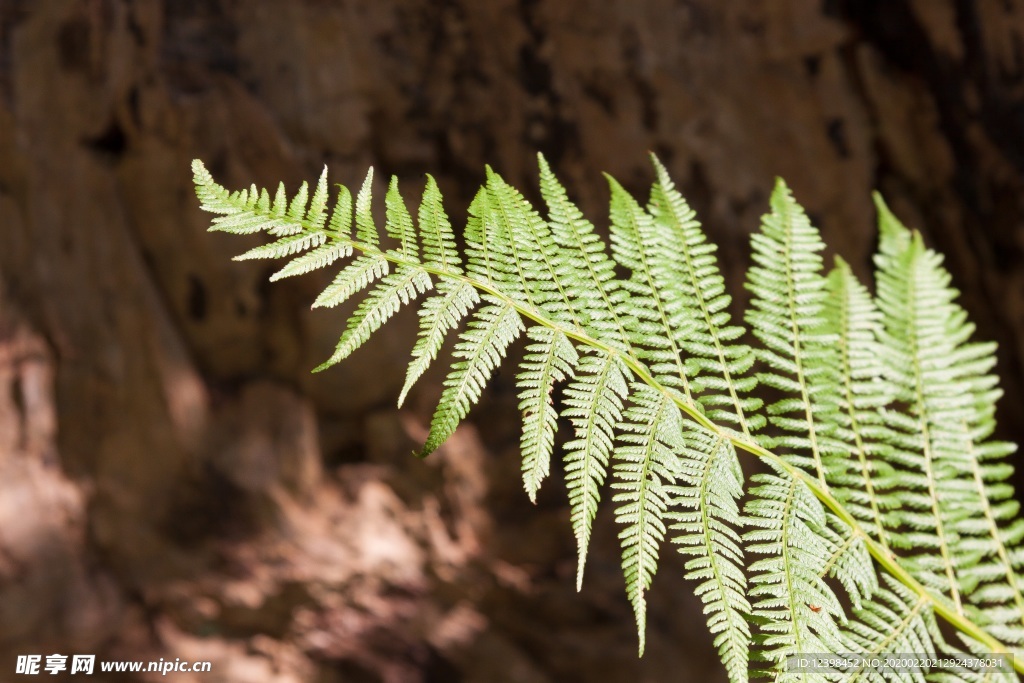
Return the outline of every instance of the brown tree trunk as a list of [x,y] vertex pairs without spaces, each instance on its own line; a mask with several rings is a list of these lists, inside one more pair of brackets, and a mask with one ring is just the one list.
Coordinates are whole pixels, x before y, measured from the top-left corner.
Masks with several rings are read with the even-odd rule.
[[723,2],[713,0],[280,2],[120,0],[0,0],[0,678],[12,678],[16,654],[95,653],[102,659],[212,660],[214,672],[181,681],[670,681],[723,677],[680,564],[669,548],[652,593],[647,656],[638,662],[632,616],[622,590],[611,514],[600,515],[583,594],[573,592],[574,550],[562,485],[551,481],[534,508],[520,490],[514,387],[507,371],[451,442],[425,463],[408,456],[423,435],[441,378],[431,374],[404,411],[394,409],[416,320],[405,314],[349,362],[320,375],[309,373],[333,348],[344,312],[307,311],[323,276],[267,285],[268,265],[229,261],[250,244],[207,232],[192,192],[188,161],[200,156],[226,185],[296,185],[328,166],[335,180],[352,185],[374,164],[378,189],[396,173],[414,196],[426,171],[436,176],[455,216],[462,216],[487,163],[534,197],[535,151],[542,151],[597,223],[606,212],[605,170],[640,194],[651,178],[646,151],[664,159],[717,243],[736,295],[746,266],[746,237],[765,210],[774,175],[785,177],[835,250],[867,275],[875,234],[869,192],[880,188],[898,214],[944,252],[982,337],[999,340],[1004,433],[1019,442],[1024,431],[1024,48],[1024,8],[1014,3],[931,0]]

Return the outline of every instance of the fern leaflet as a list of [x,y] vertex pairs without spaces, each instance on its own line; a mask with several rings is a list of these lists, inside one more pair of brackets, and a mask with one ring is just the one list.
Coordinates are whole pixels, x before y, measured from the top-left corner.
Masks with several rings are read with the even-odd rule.
[[721,438],[712,438],[702,430],[692,429],[683,435],[686,448],[679,464],[678,480],[682,485],[666,486],[673,511],[666,514],[666,518],[674,522],[670,528],[680,553],[691,558],[686,563],[687,578],[698,583],[696,592],[704,603],[710,631],[715,635],[714,643],[733,683],[747,680],[751,633],[749,623],[751,608],[747,598],[747,583],[743,568],[742,542],[736,529],[741,523],[737,501],[742,495],[743,476],[733,445]]
[[578,355],[566,336],[558,331],[540,327],[533,327],[528,330],[528,335],[535,343],[529,346],[518,377],[520,403],[519,408],[523,413],[523,428],[521,446],[523,457],[523,475],[525,489],[532,502],[536,502],[536,495],[544,478],[548,476],[558,414],[553,405],[552,393],[556,383],[564,381],[571,373],[578,360]]

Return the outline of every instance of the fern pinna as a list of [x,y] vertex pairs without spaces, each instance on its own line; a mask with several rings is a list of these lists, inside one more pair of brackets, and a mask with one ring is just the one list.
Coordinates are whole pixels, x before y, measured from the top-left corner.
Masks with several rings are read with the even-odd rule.
[[[573,203],[541,156],[540,185],[544,216],[491,169],[471,205],[460,251],[435,180],[429,177],[414,221],[392,178],[386,196],[385,243],[372,217],[372,169],[355,198],[342,186],[330,210],[326,170],[310,196],[305,183],[294,197],[258,189],[230,192],[216,183],[200,161],[193,163],[198,198],[215,216],[211,230],[243,234],[265,232],[275,239],[237,258],[290,258],[271,279],[300,275],[350,258],[313,305],[333,307],[368,289],[322,370],[349,356],[402,307],[419,298],[420,329],[399,403],[438,355],[448,335],[458,333],[454,356],[421,456],[429,455],[457,429],[518,336],[528,337],[517,380],[522,416],[522,482],[532,500],[550,470],[559,416],[571,422],[574,437],[562,447],[581,584],[591,529],[607,478],[620,537],[626,592],[634,610],[643,652],[647,595],[666,539],[684,555],[729,679],[982,679],[993,673],[973,670],[802,669],[793,665],[801,655],[832,653],[1015,653],[1024,647],[1023,522],[1008,482],[1011,446],[991,439],[997,395],[993,345],[976,343],[940,258],[878,202],[881,227],[876,296],[869,292],[841,259],[825,274],[820,235],[780,180],[753,244],[753,262],[746,285],[752,296],[743,325],[729,317],[730,300],[711,244],[662,165],[652,157],[656,178],[645,206],[611,178],[611,249]],[[759,456],[766,470],[745,480],[737,452]],[[768,406],[753,394],[758,383],[770,388]],[[559,411],[551,397],[555,385],[564,385]]]

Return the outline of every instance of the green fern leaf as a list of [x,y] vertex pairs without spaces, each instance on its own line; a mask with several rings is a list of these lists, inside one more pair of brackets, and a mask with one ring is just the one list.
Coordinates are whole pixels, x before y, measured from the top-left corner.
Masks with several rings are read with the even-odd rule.
[[816,229],[811,226],[805,214],[780,178],[770,198],[771,212],[762,218],[762,230],[751,237],[753,265],[748,271],[747,288],[753,293],[746,318],[755,336],[764,344],[757,354],[769,369],[759,375],[760,382],[783,392],[785,397],[767,407],[769,422],[785,433],[781,436],[761,437],[761,441],[770,447],[790,450],[787,460],[815,476],[827,488],[826,471],[843,474],[846,462],[844,445],[831,438],[838,401],[834,371],[835,337],[825,325],[824,302],[827,296],[819,252],[824,246]]
[[487,305],[474,314],[455,349],[456,360],[446,381],[440,402],[432,420],[427,441],[419,453],[419,457],[425,457],[434,451],[451,436],[458,424],[468,413],[471,406],[477,402],[485,384],[504,356],[508,347],[523,330],[523,324],[514,307],[492,296],[486,295],[482,298]]
[[397,176],[392,176],[388,191],[385,198],[386,210],[386,230],[389,236],[401,243],[401,255],[413,261],[418,261],[419,250],[416,233],[413,226],[411,217],[399,190]]
[[471,212],[479,216],[481,245],[477,246],[467,231],[467,240],[471,248],[467,250],[472,268],[479,272],[483,272],[500,287],[501,291],[532,308],[562,321],[566,320],[564,297],[560,300],[558,296],[558,279],[554,277],[553,265],[546,259],[552,243],[546,225],[518,192],[509,186],[488,167],[488,183],[471,206]]
[[536,503],[536,495],[544,478],[549,474],[551,457],[558,414],[553,405],[552,393],[555,385],[572,376],[572,371],[579,359],[574,348],[566,336],[560,332],[542,327],[531,327],[527,334],[534,343],[528,346],[517,380],[520,401],[519,409],[523,414],[523,427],[521,443],[523,462],[522,469],[525,489],[532,502]]
[[893,503],[886,491],[892,486],[894,470],[887,460],[893,435],[887,427],[881,410],[892,401],[893,390],[882,380],[884,372],[883,354],[878,339],[881,329],[881,314],[869,292],[856,278],[845,261],[837,257],[836,264],[827,281],[828,295],[825,308],[827,327],[836,334],[838,341],[835,357],[835,374],[840,383],[838,410],[832,414],[836,427],[835,438],[845,445],[846,452],[856,455],[856,465],[828,476],[836,496],[863,525],[869,534],[888,547],[887,533],[883,520],[884,511]]
[[327,169],[325,165],[313,195],[310,201],[309,208],[305,217],[305,227],[317,232],[322,231],[327,222],[328,216],[327,208],[328,200]]
[[514,273],[514,264],[510,263],[505,245],[507,238],[498,232],[498,226],[489,195],[485,188],[481,188],[469,206],[469,216],[465,233],[466,246],[465,253],[467,263],[466,270],[471,276],[498,287],[501,291],[512,295],[521,301],[526,299],[519,280]]
[[[956,576],[958,562],[954,528],[970,514],[972,501],[968,490],[957,484],[960,456],[949,447],[958,448],[956,440],[936,438],[935,429],[943,430],[938,421],[951,419],[950,408],[957,407],[966,388],[943,370],[943,358],[954,350],[956,342],[948,334],[946,318],[951,297],[935,257],[916,238],[908,241],[903,253],[895,252],[890,256],[879,254],[879,305],[885,316],[886,329],[883,336],[889,380],[900,389],[896,400],[910,408],[902,421],[889,420],[900,433],[897,443],[902,485],[908,490],[899,494],[900,508],[887,515],[893,546],[913,553],[905,559],[912,572],[925,584],[949,597],[959,610],[962,603],[960,586]],[[934,366],[937,371],[925,371],[926,363]]]
[[1011,445],[988,440],[995,428],[994,407],[999,394],[994,377],[986,373],[995,365],[994,345],[968,342],[975,329],[955,300],[957,294],[938,254],[924,247],[921,237],[903,227],[876,196],[884,232],[877,261],[879,276],[879,305],[884,315],[883,347],[888,379],[897,390],[897,408],[886,415],[897,434],[892,460],[898,471],[902,490],[893,495],[900,503],[886,516],[894,546],[901,549],[907,566],[923,583],[948,596],[959,613],[965,613],[965,603],[980,607],[994,634],[1011,644],[1024,645],[1024,601],[1021,574],[1024,569],[1024,554],[1012,550],[1024,538],[1024,522],[1014,520],[1019,508],[1012,500],[1012,489],[1005,481],[1011,469],[1001,461],[1015,449]]
[[525,224],[530,220],[527,214],[530,208],[501,191],[502,183],[491,168],[487,167],[486,201],[483,222],[490,248],[492,269],[504,292],[527,304],[531,308],[540,308],[547,299],[542,292],[532,244],[526,236]]
[[566,288],[574,282],[566,269],[562,252],[558,248],[547,224],[517,190],[506,183],[499,175],[488,169],[487,187],[496,220],[500,223],[500,232],[508,239],[508,252],[516,262],[522,292],[527,292],[527,298],[532,304],[541,308],[553,319],[577,329],[582,329],[582,316]]
[[327,237],[323,232],[304,232],[298,234],[285,236],[269,244],[258,246],[232,259],[238,261],[257,259],[269,259],[286,257],[304,251],[312,247],[320,247]]
[[343,185],[339,185],[339,194],[335,204],[335,207],[331,215],[328,232],[331,236],[337,239],[351,239],[352,211],[352,198],[349,189]]
[[275,273],[271,275],[270,280],[275,281],[285,278],[305,274],[329,266],[339,259],[347,258],[354,252],[350,244],[340,241],[330,242],[297,257]]
[[[283,182],[278,184],[272,207],[268,204],[269,200],[269,195],[260,194],[259,207],[261,212],[268,213],[280,218],[284,218],[288,212],[289,204],[286,191]],[[254,195],[256,190],[255,185],[251,188]]]
[[680,347],[681,343],[690,337],[695,327],[695,315],[672,282],[671,273],[666,271],[665,261],[674,259],[675,255],[657,238],[654,221],[614,179],[607,177],[611,191],[612,250],[616,262],[630,271],[632,276],[622,284],[630,294],[629,307],[638,321],[631,331],[631,344],[639,349],[638,357],[649,365],[656,380],[665,385],[680,388],[688,401],[693,401]]
[[285,193],[283,182],[278,188],[278,198],[272,211],[266,191],[260,193],[255,186],[248,190],[232,193],[215,182],[203,164],[196,159],[192,165],[197,195],[203,210],[219,215],[212,221],[211,230],[228,232],[235,234],[250,234],[263,231],[268,231],[278,225],[301,229],[301,224],[285,219],[285,209],[280,207],[286,206],[287,200],[281,200]]
[[[849,446],[843,442],[840,385],[842,362],[849,359],[841,350],[850,340],[841,315],[826,306],[829,293],[818,253],[824,246],[819,236],[782,182],[778,181],[771,199],[771,212],[762,219],[762,231],[751,236],[754,264],[748,272],[748,288],[753,294],[746,318],[763,346],[757,352],[767,369],[758,376],[761,382],[778,390],[783,396],[767,407],[768,419],[782,435],[761,438],[764,442],[787,450],[784,460],[814,476],[821,488],[843,498],[855,482],[848,460]],[[781,555],[751,565],[762,574],[752,578],[751,598],[774,585],[785,589],[786,600],[762,599],[755,604],[755,614],[773,621],[764,628],[764,657],[779,666],[785,657],[810,652],[831,652],[841,642],[837,624],[847,620],[823,578],[833,576],[846,590],[856,608],[877,589],[877,575],[866,546],[867,535],[831,514],[808,509],[786,521],[778,533],[798,538],[808,533],[815,539],[811,546],[789,549],[785,543],[758,545],[762,551],[774,550]],[[754,490],[750,510],[772,510],[787,485],[791,502],[798,501],[804,486],[801,481],[779,481]],[[817,577],[799,575],[817,563]],[[808,611],[807,604],[814,604],[818,609]]]
[[409,391],[436,358],[444,342],[446,333],[458,326],[460,322],[479,302],[477,291],[472,285],[463,281],[443,280],[437,284],[437,294],[428,298],[420,310],[420,327],[419,336],[412,352],[413,359],[408,368],[406,380],[398,400],[398,406],[402,405]]
[[333,307],[345,302],[352,296],[361,291],[378,279],[385,276],[389,271],[389,262],[384,256],[377,254],[360,256],[343,269],[330,284],[317,298],[311,307]]
[[598,353],[590,351],[580,355],[574,373],[574,380],[566,387],[562,416],[568,418],[574,427],[575,438],[565,445],[564,466],[571,511],[571,520],[577,543],[578,557],[577,590],[581,589],[592,525],[600,498],[600,488],[605,478],[614,441],[614,429],[621,419],[624,398],[627,394],[627,372],[618,356],[612,353]]
[[911,244],[911,233],[890,210],[880,194],[876,191],[873,195],[874,204],[878,213],[879,237],[878,259],[887,259],[896,258],[907,251]]
[[605,340],[611,347],[636,355],[629,342],[629,336],[625,330],[635,328],[635,317],[624,312],[629,295],[615,277],[615,262],[608,257],[606,247],[600,237],[595,234],[593,226],[570,200],[543,157],[538,155],[540,170],[540,189],[549,211],[549,221],[552,237],[562,256],[558,274],[565,282],[565,292],[571,301],[575,301],[580,323],[596,337]]
[[[647,597],[668,523],[707,611],[709,627],[731,680],[742,680],[749,661],[766,661],[775,679],[834,679],[784,670],[787,658],[802,653],[931,648],[955,654],[936,625],[938,615],[953,626],[970,651],[1001,653],[1024,643],[1023,524],[1009,483],[1011,445],[992,440],[997,384],[993,376],[994,346],[969,341],[973,333],[938,256],[898,222],[878,198],[881,232],[876,303],[841,261],[827,280],[821,272],[820,238],[780,180],[753,248],[752,304],[746,318],[760,346],[752,351],[728,313],[730,301],[710,243],[659,161],[647,211],[611,179],[612,255],[540,157],[540,187],[549,215],[544,218],[493,170],[470,206],[462,261],[434,179],[428,177],[415,228],[393,178],[386,196],[386,231],[399,248],[382,249],[372,214],[372,168],[355,200],[354,237],[352,196],[343,186],[330,214],[326,170],[311,194],[305,183],[290,200],[281,184],[274,196],[256,187],[233,193],[218,185],[199,161],[193,164],[197,195],[214,217],[211,230],[276,237],[239,258],[290,258],[272,279],[316,270],[357,253],[313,303],[333,307],[368,288],[325,368],[358,348],[403,305],[435,286],[437,291],[419,306],[420,328],[399,402],[438,355],[447,335],[466,319],[422,455],[437,449],[467,414],[521,332],[531,339],[517,377],[523,427],[523,484],[532,499],[550,469],[557,415],[550,396],[556,383],[565,382],[563,415],[575,429],[563,458],[582,583],[590,535],[610,461],[627,593],[635,612],[642,652]],[[744,494],[737,450],[758,455],[772,472],[755,476],[742,517],[736,501]],[[758,381],[782,394],[765,409],[751,393]],[[854,611],[849,619],[832,586],[843,586]],[[749,583],[741,568],[745,552],[762,557],[748,567]],[[772,431],[753,437],[767,413]],[[951,674],[932,671],[928,680],[951,680]],[[763,365],[759,376],[750,373],[755,355]],[[863,670],[866,681],[886,675]]]
[[395,314],[403,305],[407,304],[418,295],[431,288],[432,284],[428,275],[420,269],[400,265],[395,272],[384,277],[362,302],[351,317],[335,351],[329,359],[314,370],[321,371],[341,361],[361,346],[369,337]]
[[355,208],[356,241],[367,246],[376,247],[379,243],[379,235],[372,216],[372,195],[373,167],[369,169],[356,199]]
[[746,376],[754,361],[754,354],[749,346],[738,342],[745,332],[742,326],[730,325],[729,306],[732,300],[725,292],[725,286],[714,255],[716,247],[708,242],[693,212],[679,193],[659,160],[652,153],[651,157],[658,179],[652,188],[649,211],[661,229],[652,236],[660,242],[656,253],[665,255],[659,266],[663,279],[659,287],[673,290],[681,305],[691,310],[697,324],[679,344],[686,353],[685,371],[691,378],[692,389],[709,418],[737,425],[748,435],[764,425],[764,417],[753,412],[761,408],[761,399],[749,395],[756,387],[756,376]]
[[704,604],[710,630],[732,683],[747,681],[751,634],[748,622],[751,608],[747,599],[741,540],[736,530],[742,523],[737,502],[743,493],[743,476],[733,445],[721,438],[713,438],[701,430],[688,430],[684,439],[686,446],[679,465],[680,486],[667,486],[666,491],[671,497],[667,519],[672,520],[673,542],[679,546],[679,552],[691,558],[686,563],[686,579],[699,582],[696,591]]
[[445,272],[462,275],[461,259],[457,249],[449,220],[442,204],[442,196],[433,177],[428,175],[418,215],[420,233],[423,241],[424,262]]
[[823,578],[831,555],[830,544],[821,537],[826,524],[825,513],[819,501],[801,481],[785,475],[781,469],[774,468],[777,474],[757,474],[751,480],[758,485],[749,492],[753,497],[745,507],[748,523],[753,529],[744,535],[747,552],[768,556],[749,565],[751,586],[748,593],[752,601],[753,616],[760,619],[763,649],[758,655],[778,671],[783,668],[787,657],[816,653],[841,652],[842,639],[836,620],[846,619],[840,602]]
[[294,221],[294,225],[301,227],[301,223],[306,213],[306,209],[309,198],[308,186],[308,182],[303,182],[297,192],[293,197],[288,207],[287,214]]
[[645,384],[634,382],[630,396],[633,405],[626,409],[617,429],[619,433],[618,443],[613,452],[614,465],[613,502],[621,504],[615,510],[617,522],[625,527],[619,534],[627,595],[633,607],[640,636],[639,654],[644,652],[646,625],[646,594],[657,568],[659,548],[666,531],[664,519],[668,506],[667,487],[675,483],[677,465],[675,456],[686,448],[682,434],[683,422],[679,410],[668,394],[659,392]]

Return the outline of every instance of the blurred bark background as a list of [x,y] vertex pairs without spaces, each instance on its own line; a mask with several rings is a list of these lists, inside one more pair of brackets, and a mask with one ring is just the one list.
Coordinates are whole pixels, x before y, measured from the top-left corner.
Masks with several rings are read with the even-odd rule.
[[944,253],[982,337],[1000,341],[1003,431],[1018,442],[1024,432],[1024,6],[1012,0],[786,0],[724,3],[713,0],[392,0],[375,2],[196,0],[0,0],[0,678],[13,678],[15,654],[96,653],[102,658],[213,660],[213,673],[173,679],[198,682],[667,681],[722,679],[694,597],[670,548],[653,590],[647,656],[637,661],[632,617],[622,589],[611,514],[600,515],[583,594],[574,593],[574,550],[563,489],[556,475],[534,508],[520,489],[515,389],[506,370],[443,452],[422,463],[409,456],[424,432],[442,378],[431,374],[403,412],[393,408],[417,321],[405,314],[350,361],[315,377],[308,372],[333,349],[344,311],[308,311],[323,276],[267,284],[274,265],[228,260],[253,243],[211,234],[192,192],[188,161],[199,156],[227,186],[297,184],[329,166],[333,180],[352,185],[374,164],[379,188],[395,173],[414,198],[427,171],[436,176],[458,224],[487,164],[536,197],[534,151],[543,151],[590,216],[603,222],[606,170],[642,195],[651,179],[645,152],[659,153],[719,245],[736,295],[746,266],[746,236],[757,224],[776,174],[786,178],[831,245],[866,275],[875,237],[870,191],[880,189],[901,217]]

